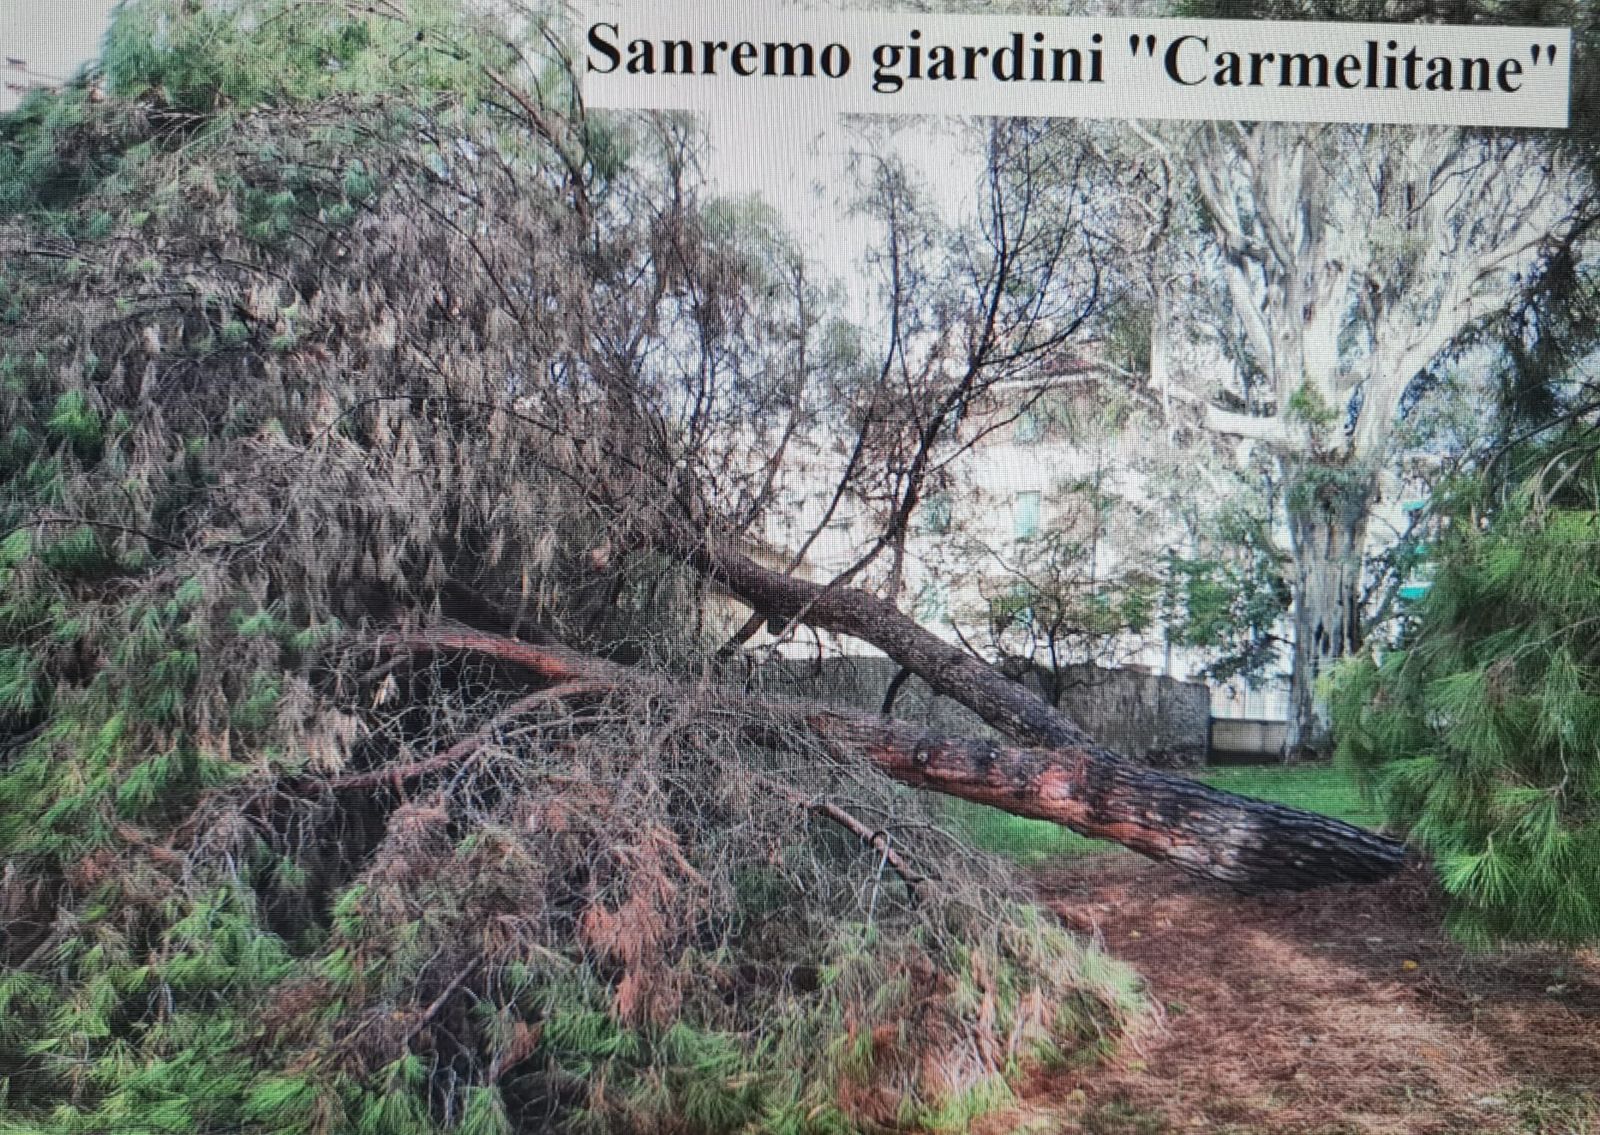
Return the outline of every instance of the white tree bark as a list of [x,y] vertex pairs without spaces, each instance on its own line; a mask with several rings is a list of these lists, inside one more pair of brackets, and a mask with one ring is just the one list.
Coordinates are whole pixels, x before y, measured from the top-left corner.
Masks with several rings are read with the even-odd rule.
[[[1193,152],[1196,184],[1214,235],[1218,266],[1251,359],[1276,396],[1269,426],[1248,423],[1244,414],[1207,416],[1212,429],[1269,442],[1292,455],[1342,462],[1383,459],[1406,391],[1422,372],[1484,317],[1503,309],[1514,299],[1546,243],[1560,237],[1574,210],[1573,183],[1553,151],[1528,138],[1476,138],[1451,129],[1229,124],[1202,129]],[[1361,398],[1352,429],[1345,424],[1357,392]]]
[[1204,421],[1209,430],[1262,443],[1278,458],[1287,492],[1293,561],[1295,647],[1291,685],[1291,748],[1318,748],[1324,731],[1311,689],[1319,669],[1359,644],[1362,555],[1378,472],[1390,458],[1406,393],[1425,371],[1462,342],[1480,321],[1507,308],[1525,285],[1546,246],[1564,236],[1577,211],[1577,184],[1555,152],[1532,138],[1474,136],[1457,130],[1350,125],[1223,124],[1194,132],[1190,163],[1214,251],[1212,259],[1236,321],[1231,338],[1243,345],[1236,372],[1255,376],[1251,413],[1227,409],[1207,400]]

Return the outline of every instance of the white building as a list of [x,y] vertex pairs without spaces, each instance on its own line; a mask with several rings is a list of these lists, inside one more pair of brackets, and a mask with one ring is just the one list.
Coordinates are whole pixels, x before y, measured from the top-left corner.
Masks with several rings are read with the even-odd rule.
[[[1184,496],[1214,499],[1228,487],[1172,441],[1157,412],[1144,413],[1125,385],[1087,364],[1036,382],[997,385],[961,422],[959,444],[968,447],[944,459],[909,531],[896,600],[930,631],[995,657],[997,646],[1041,665],[1093,662],[1197,681],[1211,658],[1206,652],[1169,645],[1156,617],[1141,634],[1124,634],[1091,643],[1067,634],[1052,659],[1050,629],[1028,630],[1024,598],[1008,604],[1008,593],[1037,582],[1035,568],[1056,559],[1046,581],[1080,601],[1116,592],[1131,574],[1156,575],[1167,551],[1191,556],[1196,550],[1166,501]],[[796,573],[819,582],[829,581],[855,564],[883,531],[884,520],[857,499],[833,497],[848,455],[847,439],[827,438],[792,447],[763,535],[768,560],[786,570],[804,548]],[[1284,651],[1281,672],[1254,686],[1238,680],[1212,685],[1214,717],[1282,721],[1288,714],[1288,651]],[[1368,529],[1372,549],[1387,547],[1404,532],[1420,501],[1417,485],[1387,474]],[[796,656],[877,653],[858,641],[792,627],[777,649]],[[885,550],[864,578],[884,585],[892,556]],[[1085,422],[1091,415],[1120,419],[1120,426]]]

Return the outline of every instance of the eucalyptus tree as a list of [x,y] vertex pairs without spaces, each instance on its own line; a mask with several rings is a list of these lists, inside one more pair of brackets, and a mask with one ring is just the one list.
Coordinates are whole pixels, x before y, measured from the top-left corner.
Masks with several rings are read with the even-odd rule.
[[[1410,409],[1415,382],[1473,335],[1490,346],[1476,365],[1502,386],[1501,399],[1485,388],[1482,434],[1491,444],[1559,412],[1552,391],[1592,340],[1594,293],[1585,246],[1596,220],[1592,190],[1597,162],[1600,23],[1594,5],[1577,0],[1178,0],[1173,14],[1207,18],[1571,27],[1575,33],[1569,130],[1518,134],[1397,127],[1221,127],[1204,131],[1194,153],[1208,220],[1225,266],[1219,274],[1232,307],[1224,340],[1234,344],[1234,393],[1207,420],[1226,436],[1260,439],[1286,476],[1296,589],[1292,732],[1300,743],[1322,745],[1323,720],[1313,693],[1318,671],[1362,638],[1359,545],[1375,486],[1370,473],[1392,459],[1396,420]],[[1303,349],[1294,344],[1310,302],[1324,324]],[[1308,397],[1298,401],[1297,353],[1310,352]],[[1289,239],[1277,248],[1266,241],[1269,225]],[[1298,311],[1286,290],[1297,275]],[[1256,251],[1241,258],[1235,234]],[[1297,194],[1315,189],[1301,208]],[[1273,318],[1266,334],[1257,316]]]
[[1191,174],[1182,185],[1198,207],[1205,252],[1195,279],[1216,289],[1213,336],[1218,366],[1189,368],[1181,380],[1208,432],[1243,441],[1270,464],[1281,490],[1292,596],[1291,749],[1321,749],[1326,741],[1314,685],[1326,664],[1358,646],[1364,634],[1363,566],[1382,472],[1396,460],[1398,430],[1426,377],[1522,300],[1554,251],[1563,248],[1583,220],[1583,180],[1562,151],[1535,138],[1443,128],[1221,123],[1144,139],[1168,164]]

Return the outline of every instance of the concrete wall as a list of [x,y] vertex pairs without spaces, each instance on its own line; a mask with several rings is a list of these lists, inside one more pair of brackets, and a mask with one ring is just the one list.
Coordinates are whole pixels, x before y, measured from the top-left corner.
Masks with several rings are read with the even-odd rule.
[[[812,661],[781,659],[761,671],[762,688],[778,693],[877,712],[899,667],[890,659],[874,656],[844,656]],[[958,703],[934,693],[920,678],[909,678],[897,695],[893,715],[925,726],[933,731],[970,736],[994,736],[993,731],[975,714]]]
[[[1167,767],[1191,767],[1206,763],[1211,700],[1207,686],[1135,671],[1075,667],[1066,672],[1062,709],[1106,746],[1136,760]],[[763,672],[763,686],[771,691],[877,711],[899,666],[882,657],[835,657],[814,662],[786,659]],[[966,707],[935,693],[919,678],[910,678],[902,687],[895,702],[894,715],[937,731],[972,736],[992,736],[994,732]]]
[[1210,741],[1212,753],[1220,757],[1254,758],[1277,757],[1282,753],[1287,738],[1287,721],[1278,720],[1227,719],[1218,718],[1212,721]]

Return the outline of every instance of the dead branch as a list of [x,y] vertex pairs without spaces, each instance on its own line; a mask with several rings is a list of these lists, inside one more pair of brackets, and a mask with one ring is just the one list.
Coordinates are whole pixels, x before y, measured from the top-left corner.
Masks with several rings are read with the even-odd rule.
[[602,693],[611,687],[608,683],[573,680],[520,698],[475,734],[430,757],[403,765],[396,765],[317,781],[316,788],[328,791],[352,791],[387,786],[398,788],[404,783],[456,766],[493,740],[505,725],[545,703],[576,695]]

